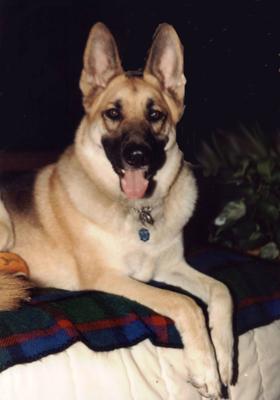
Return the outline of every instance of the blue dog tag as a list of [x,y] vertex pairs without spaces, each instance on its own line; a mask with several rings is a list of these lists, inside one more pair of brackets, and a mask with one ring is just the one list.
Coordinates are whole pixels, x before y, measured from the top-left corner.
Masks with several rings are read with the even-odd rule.
[[138,232],[140,240],[145,242],[149,240],[150,238],[150,234],[149,230],[145,228],[141,228]]

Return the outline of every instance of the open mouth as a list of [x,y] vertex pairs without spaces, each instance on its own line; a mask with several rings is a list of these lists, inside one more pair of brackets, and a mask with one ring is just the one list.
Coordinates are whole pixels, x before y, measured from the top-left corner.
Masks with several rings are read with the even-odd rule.
[[119,177],[121,189],[127,199],[132,200],[141,199],[152,195],[156,186],[156,181],[153,179],[159,169],[164,165],[166,157],[164,149],[166,140],[155,139],[151,133],[144,141],[142,137],[134,139],[131,135],[123,134],[114,138],[107,136],[102,137],[102,142],[105,153],[113,168]]
[[137,169],[129,167],[121,170],[120,181],[121,186],[122,190],[128,199],[132,200],[135,199],[140,199],[144,197],[147,191],[149,185],[149,181],[147,178],[147,167],[139,168]]

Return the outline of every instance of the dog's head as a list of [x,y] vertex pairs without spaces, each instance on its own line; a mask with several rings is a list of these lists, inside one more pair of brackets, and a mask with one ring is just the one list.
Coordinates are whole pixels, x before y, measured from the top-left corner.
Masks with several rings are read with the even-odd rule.
[[[103,178],[105,182],[113,186],[118,183],[119,194],[128,199],[139,199],[151,196],[156,188],[158,175],[168,162],[169,155],[176,146],[175,127],[183,112],[184,106],[184,94],[185,80],[183,72],[183,49],[177,34],[171,25],[165,24],[160,25],[156,31],[154,38],[143,73],[135,72],[123,72],[115,40],[104,24],[98,23],[93,26],[89,36],[84,55],[84,64],[80,82],[86,116],[82,127],[79,131],[76,142],[80,150],[84,152],[83,157],[87,158],[87,170],[91,168],[90,163],[95,163],[94,168],[102,168],[98,176],[99,181]],[[109,173],[111,178],[103,176]]]

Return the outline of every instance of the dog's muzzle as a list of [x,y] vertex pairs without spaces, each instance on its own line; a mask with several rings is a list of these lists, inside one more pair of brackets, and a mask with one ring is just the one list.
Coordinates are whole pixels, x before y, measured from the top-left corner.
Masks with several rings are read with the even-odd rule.
[[123,192],[128,199],[140,199],[151,193],[151,190],[155,185],[153,178],[157,171],[163,166],[166,157],[164,149],[166,141],[164,140],[155,138],[151,133],[145,134],[125,133],[115,137],[105,136],[101,139],[107,157],[110,161],[113,168],[120,178],[120,185]]
[[129,166],[136,169],[141,168],[142,168],[149,165],[150,164],[151,156],[151,148],[148,146],[144,144],[140,144],[132,142],[133,143],[130,143],[126,144],[122,150],[122,156],[125,163]]
[[121,156],[124,167],[122,170],[122,174],[120,182],[123,191],[128,199],[138,199],[144,197],[148,187],[149,181],[146,176],[146,173],[150,164],[152,152],[152,150],[147,144],[134,142],[124,142],[122,148],[121,152]]

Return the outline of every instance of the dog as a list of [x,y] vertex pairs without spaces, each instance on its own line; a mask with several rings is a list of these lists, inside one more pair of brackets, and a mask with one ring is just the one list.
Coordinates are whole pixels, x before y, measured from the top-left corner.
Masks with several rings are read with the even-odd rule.
[[[229,386],[232,376],[233,337],[232,332],[232,301],[227,288],[221,283],[191,268],[184,259],[182,229],[192,215],[197,197],[196,183],[191,170],[176,142],[176,125],[183,113],[185,86],[183,48],[179,38],[173,27],[165,23],[156,30],[143,72],[124,72],[114,37],[103,23],[97,23],[91,29],[85,50],[80,83],[85,114],[77,130],[74,142],[55,163],[44,167],[22,184],[17,183],[2,189],[2,201],[0,205],[0,245],[2,250],[10,250],[20,255],[28,263],[31,279],[36,285],[76,290],[99,290],[125,296],[173,319],[183,341],[185,359],[189,375],[187,379],[206,397],[216,399],[220,397],[222,383]],[[27,284],[14,277],[1,276],[0,308],[11,308],[27,295]],[[192,298],[171,291],[153,287],[144,283],[152,279],[179,287],[195,295],[208,305],[210,337],[202,310]]]

